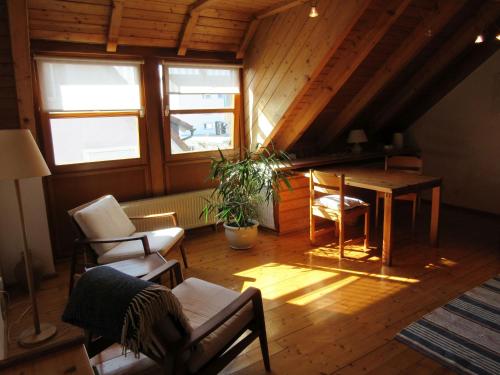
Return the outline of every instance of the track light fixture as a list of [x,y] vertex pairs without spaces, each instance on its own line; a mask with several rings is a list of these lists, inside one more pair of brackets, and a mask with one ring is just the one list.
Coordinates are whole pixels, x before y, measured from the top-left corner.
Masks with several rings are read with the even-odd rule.
[[309,13],[309,17],[311,18],[315,18],[319,16],[319,14],[317,10],[317,1],[311,1],[311,8]]

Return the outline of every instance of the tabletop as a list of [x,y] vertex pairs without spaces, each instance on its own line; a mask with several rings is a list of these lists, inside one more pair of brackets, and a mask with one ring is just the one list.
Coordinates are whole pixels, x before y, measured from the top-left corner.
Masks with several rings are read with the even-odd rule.
[[345,175],[345,185],[352,186],[397,195],[420,190],[429,189],[441,185],[441,178],[432,176],[416,174],[394,170],[386,170],[379,168],[358,166],[360,167],[333,167],[319,168],[319,170]]

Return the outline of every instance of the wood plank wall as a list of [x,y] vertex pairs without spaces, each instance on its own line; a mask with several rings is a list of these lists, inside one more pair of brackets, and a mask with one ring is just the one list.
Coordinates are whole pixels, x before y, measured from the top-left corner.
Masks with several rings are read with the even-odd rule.
[[323,0],[318,2],[318,6],[321,10],[319,18],[310,19],[308,15],[310,9],[307,4],[290,10],[275,17],[263,20],[248,50],[244,65],[245,69],[244,79],[246,139],[251,148],[258,144],[265,144],[269,139],[276,125],[296,97],[327,62],[332,52],[344,38],[357,19],[367,7],[369,1],[353,1],[348,3],[337,0]]
[[0,0],[0,111],[2,114],[0,122],[0,129],[14,129],[19,127],[19,121],[18,117],[16,93],[14,74],[10,40],[6,1],[4,0]]

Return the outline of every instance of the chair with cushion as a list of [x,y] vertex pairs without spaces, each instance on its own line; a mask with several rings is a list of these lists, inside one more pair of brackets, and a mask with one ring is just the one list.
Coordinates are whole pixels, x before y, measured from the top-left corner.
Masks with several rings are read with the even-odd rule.
[[[423,168],[423,162],[421,158],[416,156],[388,156],[385,160],[385,170],[404,171],[402,172],[417,174],[422,174]],[[410,201],[412,202],[412,232],[415,231],[417,208],[420,202],[420,197],[418,193],[410,193],[397,196],[393,199],[397,200]],[[380,199],[384,199],[384,192],[377,192],[375,211],[375,226],[378,227],[379,217],[379,203]]]
[[369,246],[369,204],[357,198],[345,196],[345,176],[314,170],[309,170],[310,182],[310,240],[314,245],[317,233],[316,226],[316,217],[334,221],[336,225],[336,232],[338,232],[339,240],[340,256],[344,258],[344,237],[345,233],[344,228],[346,221],[349,222],[361,215],[365,215],[364,234],[364,247],[366,251]]
[[72,286],[76,267],[78,249],[83,247],[84,252],[84,270],[99,265],[108,264],[134,258],[143,257],[155,252],[165,255],[173,249],[179,248],[184,262],[184,267],[188,266],[184,247],[182,243],[184,238],[184,230],[178,226],[176,214],[172,212],[154,216],[156,220],[160,215],[169,220],[172,226],[149,232],[137,232],[135,226],[131,220],[143,220],[149,217],[128,217],[114,197],[107,195],[68,211],[78,236],[76,240],[71,265],[70,290]]
[[[166,308],[164,315],[157,318],[148,318],[148,323],[153,325],[149,331],[153,336],[142,340],[149,345],[139,345],[138,350],[152,359],[162,367],[162,374],[217,374],[257,338],[259,338],[265,369],[270,372],[270,364],[265,323],[261,293],[258,289],[251,287],[241,293],[195,278],[183,279],[179,263],[175,259],[167,262],[175,277],[176,286],[167,292],[173,294],[173,300],[168,304],[182,306],[172,315]],[[86,345],[89,357],[93,357],[115,342],[123,342],[123,332],[120,339],[105,337],[102,332],[91,331],[88,325],[81,324],[85,313],[96,314],[83,306],[101,302],[102,290],[113,290],[116,279],[99,276],[98,280],[100,287],[82,291],[77,289],[83,287],[80,280],[69,303],[73,311],[77,311],[76,317],[80,324],[76,324],[86,330]],[[111,293],[106,303],[114,304],[113,297],[119,301],[122,296],[117,292],[116,296]],[[124,317],[107,316],[103,319],[109,319],[113,322],[122,322]],[[75,319],[65,312],[66,321],[73,324]],[[75,306],[75,299],[83,295],[85,299]],[[140,315],[139,308],[134,307],[136,313]],[[142,279],[152,279],[147,275]],[[121,291],[122,295],[128,291]]]

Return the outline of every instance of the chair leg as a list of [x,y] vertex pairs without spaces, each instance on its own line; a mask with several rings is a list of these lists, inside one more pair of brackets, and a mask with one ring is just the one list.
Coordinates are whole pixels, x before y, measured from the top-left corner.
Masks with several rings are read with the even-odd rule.
[[342,217],[339,221],[339,244],[340,254],[340,258],[344,258],[344,231],[345,227],[344,226],[344,221]]
[[259,331],[259,338],[261,350],[265,368],[267,372],[271,371],[269,352],[268,346],[267,337],[263,307],[262,298],[259,294],[259,297],[253,299],[254,309],[256,318]]
[[375,213],[375,228],[378,228],[379,218],[379,194],[380,193],[376,192]]
[[73,251],[71,259],[70,271],[69,288],[69,294],[70,296],[74,285],[74,277],[76,272],[77,254],[77,249],[76,247]]
[[365,214],[364,236],[364,248],[365,250],[369,250],[370,223],[370,213],[369,209],[368,209]]
[[314,216],[315,215],[310,214],[310,240],[311,244],[315,244],[316,240],[315,225],[316,220]]
[[179,246],[183,261],[185,268],[188,268],[187,256],[186,255],[185,249],[183,245],[184,244],[180,244],[180,246]]

